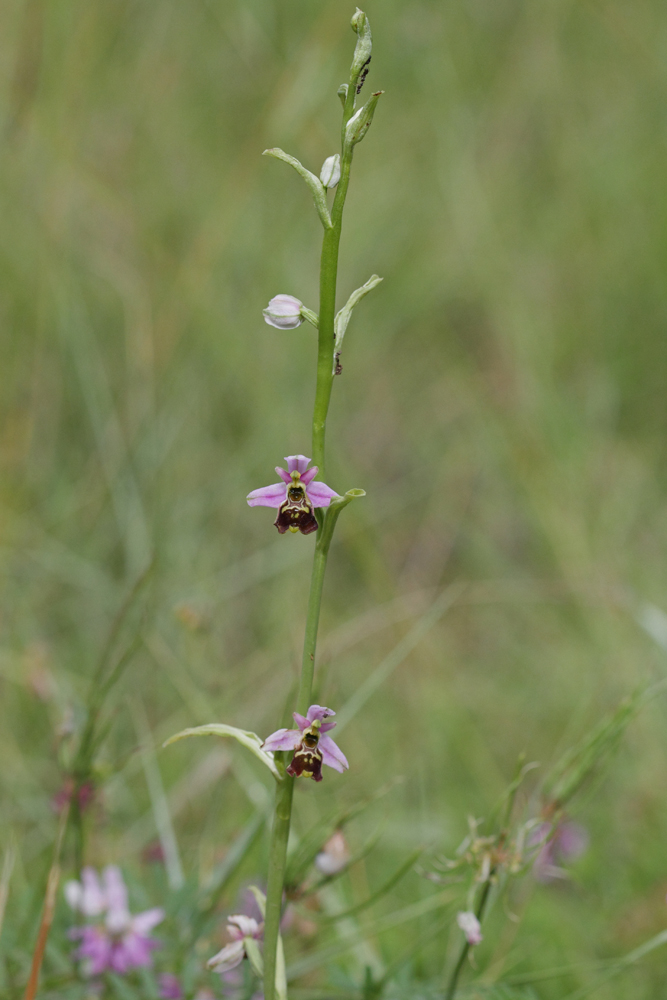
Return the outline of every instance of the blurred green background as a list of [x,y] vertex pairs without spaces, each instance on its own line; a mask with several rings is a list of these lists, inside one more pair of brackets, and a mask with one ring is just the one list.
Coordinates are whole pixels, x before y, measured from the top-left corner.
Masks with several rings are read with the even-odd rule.
[[[467,830],[467,815],[486,816],[510,779],[521,750],[545,768],[637,684],[664,676],[665,655],[640,622],[667,633],[656,607],[666,606],[667,134],[667,16],[658,0],[367,0],[375,42],[369,85],[385,91],[369,135],[356,151],[342,243],[339,303],[375,271],[385,282],[357,309],[348,333],[330,415],[327,481],[338,490],[363,486],[369,495],[341,516],[325,590],[318,700],[338,710],[424,614],[443,586],[466,583],[461,596],[340,735],[352,770],[299,786],[297,831],[335,803],[351,804],[397,774],[406,779],[349,833],[356,847],[383,816],[385,836],[348,884],[350,902],[361,899],[422,842],[450,855]],[[222,720],[266,735],[280,724],[298,668],[313,539],[276,536],[270,512],[245,506],[246,492],[271,481],[283,455],[309,451],[316,340],[309,325],[282,334],[264,324],[260,309],[278,292],[290,292],[316,309],[320,226],[304,185],[289,168],[259,155],[278,144],[314,170],[336,149],[340,110],[335,89],[346,79],[353,46],[349,3],[322,0],[5,0],[0,37],[1,360],[0,415],[2,598],[0,617],[2,844],[20,842],[4,937],[21,928],[28,956],[56,822],[50,801],[61,781],[54,753],[57,730],[79,709],[113,616],[140,571],[155,557],[139,647],[115,697],[102,757],[107,776],[89,850],[91,864],[119,861],[142,881],[141,853],[156,832],[137,748],[143,709],[156,744],[186,725]],[[478,961],[492,976],[584,962],[571,973],[533,988],[549,1000],[594,981],[588,963],[626,952],[667,926],[665,703],[658,697],[632,725],[613,766],[572,812],[590,833],[590,847],[566,882],[521,891],[522,926],[510,939],[502,906],[494,911]],[[186,874],[206,874],[251,813],[263,776],[233,748],[194,742],[158,755]],[[664,957],[659,953],[596,993],[600,998],[655,998],[664,990]],[[383,914],[434,891],[413,873],[375,911]],[[446,952],[445,933],[418,958],[417,974],[438,977]],[[428,920],[375,940],[376,955],[428,930]]]

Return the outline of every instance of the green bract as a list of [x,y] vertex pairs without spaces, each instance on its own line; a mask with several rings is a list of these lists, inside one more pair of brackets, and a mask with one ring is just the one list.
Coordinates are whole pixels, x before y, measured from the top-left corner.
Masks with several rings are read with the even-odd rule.
[[320,179],[301,164],[299,160],[277,147],[264,150],[263,155],[271,156],[290,164],[310,187],[319,216],[325,229],[331,229],[332,223],[326,199],[326,190]]
[[261,749],[263,742],[259,736],[253,732],[243,730],[223,724],[213,724],[185,729],[166,740],[163,746],[167,746],[186,737],[196,736],[215,735],[223,737],[230,737],[236,740],[248,749],[260,760],[266,765],[277,780],[282,781],[282,777],[274,761],[272,754]]
[[335,336],[334,347],[334,362],[333,369],[335,373],[344,336],[354,308],[372,289],[384,280],[376,275],[372,275],[364,285],[354,291],[350,296],[347,302],[337,314],[334,321],[334,332]]
[[345,131],[345,143],[346,147],[352,147],[363,139],[371,125],[377,103],[384,91],[378,91],[372,95],[368,102],[359,109],[348,122]]

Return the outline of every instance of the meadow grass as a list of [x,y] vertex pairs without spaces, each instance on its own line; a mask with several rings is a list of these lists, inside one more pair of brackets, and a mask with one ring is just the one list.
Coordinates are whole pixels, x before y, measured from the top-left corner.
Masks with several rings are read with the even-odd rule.
[[[340,491],[360,485],[369,494],[340,520],[325,590],[318,699],[340,708],[450,585],[462,586],[454,602],[350,721],[341,742],[352,769],[296,794],[296,833],[335,808],[346,808],[398,775],[405,779],[349,826],[354,850],[381,824],[379,845],[347,875],[341,892],[350,906],[365,899],[420,844],[450,856],[466,832],[468,815],[487,816],[511,778],[520,752],[543,765],[527,786],[636,686],[664,677],[659,608],[667,607],[665,475],[667,324],[664,92],[667,21],[657,0],[485,0],[368,0],[374,34],[373,83],[386,91],[369,140],[357,152],[343,235],[341,299],[375,271],[385,281],[359,308],[349,328],[332,406],[327,481]],[[314,168],[333,152],[340,108],[334,95],[349,66],[349,8],[337,0],[160,1],[6,0],[0,33],[2,370],[0,393],[1,623],[0,846],[16,853],[0,946],[0,990],[19,998],[27,975],[57,822],[50,803],[61,782],[55,748],[64,719],[77,718],[114,616],[137,576],[154,561],[141,606],[130,624],[138,647],[105,713],[109,729],[97,766],[103,789],[92,823],[88,862],[121,862],[142,904],[157,905],[168,895],[166,875],[145,856],[157,833],[143,753],[183,727],[221,720],[268,735],[294,700],[312,540],[277,536],[269,517],[243,502],[286,452],[308,454],[315,337],[309,326],[281,334],[262,323],[261,308],[279,291],[316,304],[318,222],[297,176],[259,154],[278,144]],[[494,908],[475,962],[489,985],[501,976],[547,1000],[594,987],[603,963],[631,950],[666,927],[664,696],[658,695],[633,722],[613,761],[570,811],[590,832],[590,846],[566,882],[542,886],[526,878],[507,902],[519,925]],[[196,743],[156,753],[186,879],[205,881],[269,791],[266,777],[231,746]],[[345,991],[422,940],[423,948],[394,978],[397,995],[431,996],[461,935],[436,912],[395,927],[372,924],[433,894],[433,886],[412,872],[358,921],[372,933],[365,944],[333,961],[339,971],[305,970],[293,995],[313,998],[317,988]],[[664,959],[659,950],[597,990],[599,1000],[654,999],[662,988]],[[267,838],[263,832],[221,901],[221,914],[265,867]],[[54,981],[67,970],[63,912],[44,970]],[[331,930],[315,944],[297,929],[287,940],[288,964],[337,939]]]

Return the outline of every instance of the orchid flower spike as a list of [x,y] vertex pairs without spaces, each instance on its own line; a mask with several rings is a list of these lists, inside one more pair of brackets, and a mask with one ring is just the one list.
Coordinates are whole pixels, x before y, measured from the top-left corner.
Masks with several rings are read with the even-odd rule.
[[275,470],[283,482],[254,490],[247,497],[248,505],[252,507],[258,505],[278,508],[278,513],[274,523],[281,534],[288,531],[306,534],[316,531],[319,525],[313,512],[314,508],[326,508],[338,494],[324,483],[313,481],[319,469],[315,466],[308,470],[310,459],[302,455],[286,456],[288,471],[278,466]]
[[349,767],[347,759],[332,738],[325,734],[335,727],[336,723],[325,721],[336,714],[331,710],[317,705],[310,705],[306,718],[295,711],[293,716],[299,728],[295,730],[281,729],[270,735],[264,743],[262,749],[272,751],[296,751],[287,769],[287,774],[298,777],[305,773],[318,782],[322,780],[321,768],[323,763],[341,773]]
[[220,973],[228,972],[240,964],[247,955],[246,950],[246,939],[258,940],[262,936],[264,924],[259,924],[254,918],[242,914],[229,916],[227,920],[227,932],[232,939],[231,943],[227,945],[207,962],[208,967],[214,971]]

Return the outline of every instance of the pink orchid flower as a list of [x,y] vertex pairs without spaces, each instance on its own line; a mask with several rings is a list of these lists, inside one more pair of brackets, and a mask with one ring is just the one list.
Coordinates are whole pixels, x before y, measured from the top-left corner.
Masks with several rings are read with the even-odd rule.
[[293,716],[299,728],[295,730],[281,729],[270,735],[263,744],[262,749],[272,751],[296,751],[286,773],[292,776],[300,776],[304,773],[308,774],[316,781],[322,781],[321,767],[322,763],[342,773],[349,768],[347,759],[335,742],[326,733],[335,727],[336,723],[324,721],[336,714],[331,709],[317,705],[310,705],[306,718],[295,711]]
[[278,513],[274,523],[280,533],[301,531],[305,535],[317,530],[318,522],[313,512],[313,508],[326,508],[338,494],[324,483],[313,481],[319,470],[316,466],[308,470],[310,459],[302,455],[286,456],[288,471],[278,466],[275,470],[283,481],[252,491],[247,498],[248,505],[252,507],[258,505],[278,508]]
[[227,945],[207,962],[208,967],[221,974],[233,969],[241,963],[246,956],[246,947],[245,942],[247,938],[256,940],[261,937],[264,925],[257,922],[254,918],[240,914],[227,917],[227,933],[232,939],[231,943]]
[[120,868],[110,865],[105,868],[100,879],[94,869],[87,867],[82,870],[81,883],[73,879],[64,885],[65,897],[72,908],[87,917],[100,918],[99,922],[72,929],[70,937],[81,942],[73,956],[83,961],[86,975],[94,976],[110,970],[124,976],[131,968],[151,966],[152,952],[160,944],[149,936],[150,931],[165,918],[162,908],[154,908],[133,916],[129,913],[127,891]]

